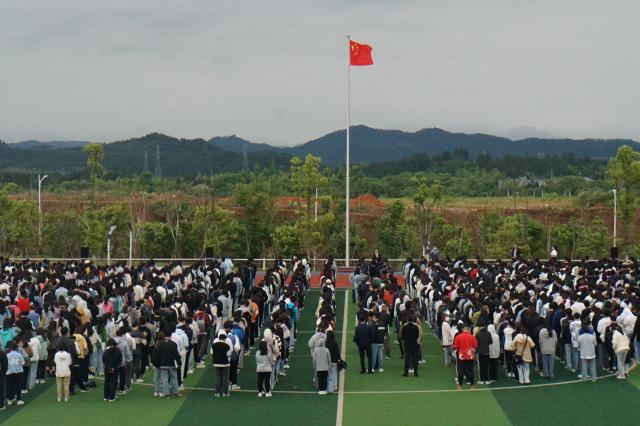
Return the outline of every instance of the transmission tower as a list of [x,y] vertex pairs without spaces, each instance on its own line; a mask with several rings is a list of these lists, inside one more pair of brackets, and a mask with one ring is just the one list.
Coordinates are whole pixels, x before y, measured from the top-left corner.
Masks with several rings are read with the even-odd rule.
[[160,148],[158,144],[156,147],[156,156],[155,171],[155,175],[159,178],[161,178],[161,171],[160,152]]
[[145,150],[144,153],[144,160],[143,171],[145,174],[149,172],[148,155],[148,150]]
[[246,142],[243,142],[243,154],[242,171],[244,172],[248,172],[249,170],[248,158]]

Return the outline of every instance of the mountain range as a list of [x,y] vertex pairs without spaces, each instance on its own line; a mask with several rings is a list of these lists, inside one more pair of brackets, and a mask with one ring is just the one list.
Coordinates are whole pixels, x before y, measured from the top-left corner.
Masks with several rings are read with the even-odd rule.
[[[125,175],[138,174],[144,172],[145,156],[151,173],[155,170],[156,150],[159,146],[162,176],[183,176],[238,171],[242,169],[244,152],[246,152],[249,167],[267,166],[286,167],[291,157],[310,154],[321,157],[324,165],[337,166],[344,164],[345,150],[345,130],[339,130],[297,146],[289,147],[279,147],[249,141],[236,136],[215,137],[208,140],[200,139],[180,139],[157,133],[105,144],[104,166],[111,175]],[[432,155],[463,149],[472,157],[487,153],[497,158],[505,155],[528,156],[548,156],[569,153],[579,157],[604,159],[614,156],[619,147],[626,144],[640,151],[638,142],[628,139],[567,139],[531,138],[516,140],[485,134],[470,134],[449,132],[438,128],[428,128],[413,132],[377,129],[360,125],[351,127],[351,162],[367,164],[400,160],[422,152]],[[45,172],[78,171],[85,167],[86,155],[81,151],[88,142],[78,141],[62,141],[44,142],[31,140],[13,144],[0,143],[0,171],[30,171]]]

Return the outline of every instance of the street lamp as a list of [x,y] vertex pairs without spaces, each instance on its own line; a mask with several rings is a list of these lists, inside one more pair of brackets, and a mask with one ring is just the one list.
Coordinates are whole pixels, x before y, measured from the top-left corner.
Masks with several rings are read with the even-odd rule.
[[617,189],[612,189],[613,195],[613,206],[614,210],[613,217],[613,246],[615,249],[616,245],[617,223]]
[[131,223],[130,222],[128,226],[129,230],[129,265],[132,266],[133,252],[133,224]]
[[116,225],[112,225],[109,230],[107,234],[107,266],[109,266],[110,262],[110,253],[111,245],[110,243],[112,235],[114,231],[117,227]]
[[550,234],[549,209],[549,204],[545,204],[546,213],[547,237],[547,253],[549,256],[551,249],[551,239]]
[[42,178],[40,174],[38,176],[38,210],[39,218],[38,237],[39,251],[41,251],[42,240],[42,228],[43,224],[42,217],[42,209],[41,190],[42,182],[49,176],[45,174]]

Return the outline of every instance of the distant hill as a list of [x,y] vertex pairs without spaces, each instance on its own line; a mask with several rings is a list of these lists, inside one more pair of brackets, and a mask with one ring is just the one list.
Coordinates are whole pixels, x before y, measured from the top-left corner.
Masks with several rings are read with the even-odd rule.
[[[321,157],[324,165],[337,166],[344,164],[345,152],[345,131],[341,129],[295,147],[276,147],[266,144],[250,142],[236,136],[216,137],[208,140],[200,139],[179,139],[158,133],[106,144],[104,164],[110,176],[138,174],[143,171],[145,150],[148,158],[149,170],[154,172],[156,147],[160,147],[162,175],[167,176],[190,176],[204,174],[241,171],[243,152],[246,148],[250,169],[258,166],[267,167],[273,164],[279,167],[287,167],[292,156],[305,157],[308,153]],[[494,159],[506,156],[535,156],[539,158],[571,154],[578,158],[606,159],[615,155],[618,147],[627,144],[640,151],[639,142],[623,139],[608,140],[594,139],[575,140],[569,139],[530,138],[514,141],[508,138],[482,134],[453,133],[437,128],[428,128],[413,132],[376,129],[365,126],[353,126],[351,130],[351,155],[352,163],[368,164],[401,160],[419,154],[427,154],[431,156],[464,148],[473,159],[481,154],[490,154]],[[16,144],[0,143],[0,172],[26,171],[49,172],[62,172],[77,171],[85,169],[86,156],[81,149],[88,142],[74,141],[56,141],[50,142],[27,141]]]
[[559,138],[557,136],[549,132],[536,128],[529,126],[521,126],[517,127],[511,128],[498,135],[515,141],[530,138],[553,139]]
[[[457,149],[466,149],[473,158],[482,153],[488,153],[495,157],[507,155],[528,156],[560,155],[566,153],[570,153],[580,157],[607,158],[614,156],[620,146],[626,144],[640,150],[640,144],[631,140],[612,140],[590,139],[581,140],[532,138],[515,141],[506,138],[483,134],[452,133],[438,128],[423,129],[416,132],[406,132],[395,130],[385,130],[375,129],[365,126],[352,126],[350,137],[352,162],[357,163],[372,163],[399,160],[418,153],[436,154]],[[309,153],[321,157],[324,163],[335,165],[344,163],[346,131],[341,130],[328,134],[299,146],[285,149],[289,153],[300,156]]]
[[76,147],[83,147],[90,143],[86,141],[48,141],[28,140],[20,142],[11,144],[12,147],[24,149],[40,148],[49,149],[71,148]]
[[231,136],[220,136],[212,138],[208,141],[213,145],[226,150],[237,153],[242,153],[246,146],[246,152],[276,151],[280,149],[264,143],[254,143],[236,136],[235,134]]
[[[242,155],[217,147],[202,139],[179,139],[157,133],[153,133],[146,136],[105,144],[104,166],[109,176],[139,174],[143,172],[145,151],[147,152],[149,170],[153,173],[155,169],[156,147],[160,148],[161,175],[171,177],[240,171],[242,167]],[[37,145],[32,148],[18,148],[11,144],[0,143],[0,171],[24,170],[29,171],[48,172],[77,171],[85,168],[86,156],[80,147],[44,149]],[[253,168],[258,165],[268,167],[273,163],[277,166],[288,166],[290,157],[285,153],[253,152],[248,154],[249,165]]]

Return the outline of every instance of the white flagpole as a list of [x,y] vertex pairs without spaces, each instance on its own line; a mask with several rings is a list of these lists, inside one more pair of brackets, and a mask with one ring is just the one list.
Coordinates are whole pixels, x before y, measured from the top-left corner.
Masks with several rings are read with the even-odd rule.
[[351,54],[350,35],[347,35],[347,45],[348,49],[347,62],[347,108],[346,145],[346,194],[345,223],[345,266],[349,267],[350,249],[350,187],[349,189],[350,179],[350,62]]

